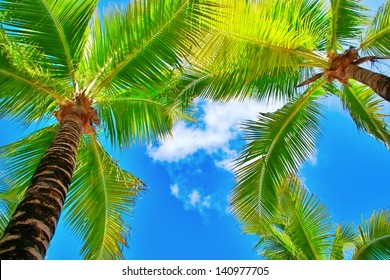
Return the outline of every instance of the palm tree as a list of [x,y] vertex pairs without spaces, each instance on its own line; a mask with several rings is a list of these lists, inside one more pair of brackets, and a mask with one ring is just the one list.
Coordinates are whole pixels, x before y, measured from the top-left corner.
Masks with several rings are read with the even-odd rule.
[[390,211],[385,209],[380,211],[375,211],[367,221],[362,218],[362,223],[356,227],[352,225],[342,224],[337,225],[331,222],[329,211],[319,198],[311,194],[300,182],[295,176],[289,176],[283,183],[278,193],[277,210],[272,216],[259,216],[246,225],[243,229],[248,233],[259,235],[259,241],[256,247],[261,255],[268,259],[279,260],[283,259],[306,260],[326,259],[337,260],[349,259],[356,260],[390,260]]
[[[73,1],[65,0],[24,0],[16,1],[0,0],[0,116],[18,120],[23,125],[50,120],[54,112],[59,124],[46,127],[14,143],[1,148],[3,163],[2,189],[1,196],[5,204],[5,216],[1,220],[3,236],[0,242],[0,259],[43,259],[53,236],[65,200],[66,220],[74,232],[84,243],[81,253],[87,259],[114,259],[123,258],[121,247],[125,246],[130,227],[124,222],[124,215],[130,214],[135,200],[144,184],[127,171],[121,169],[103,148],[98,136],[104,134],[103,138],[120,148],[128,146],[138,139],[144,141],[167,136],[174,122],[187,117],[180,103],[175,97],[177,89],[169,83],[171,72],[181,64],[181,60],[198,41],[209,21],[205,16],[214,10],[215,6],[203,0],[134,1],[125,8],[108,10],[102,15],[96,9],[98,0]],[[95,126],[101,123],[101,133],[96,135]],[[67,192],[73,176],[73,182],[67,199]]]
[[[278,189],[287,175],[297,173],[302,164],[309,158],[315,155],[316,145],[321,135],[320,126],[324,109],[323,100],[329,96],[335,96],[340,99],[345,110],[349,112],[358,129],[364,131],[390,147],[390,134],[383,110],[388,96],[389,78],[358,66],[364,62],[387,58],[390,53],[390,1],[386,1],[371,19],[368,15],[368,11],[359,1],[331,0],[331,6],[322,1],[302,0],[283,0],[233,1],[217,0],[226,7],[226,18],[206,36],[204,47],[194,51],[196,59],[184,73],[183,80],[191,78],[194,82],[180,94],[185,98],[190,98],[194,92],[201,91],[201,95],[207,98],[227,100],[233,98],[254,98],[268,103],[283,102],[285,106],[274,113],[260,113],[257,120],[244,123],[244,128],[246,144],[235,162],[236,184],[231,196],[232,209],[235,216],[245,224],[260,213],[268,215],[275,211]],[[358,53],[365,54],[364,58],[358,58]],[[360,46],[350,48],[350,44],[356,45]],[[302,85],[309,85],[305,90]]]

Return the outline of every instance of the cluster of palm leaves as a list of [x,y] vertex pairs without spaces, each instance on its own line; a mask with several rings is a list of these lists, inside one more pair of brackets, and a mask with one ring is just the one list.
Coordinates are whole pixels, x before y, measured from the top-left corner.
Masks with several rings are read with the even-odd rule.
[[[101,122],[98,133],[81,136],[74,177],[65,206],[65,220],[84,244],[81,255],[89,259],[123,259],[121,249],[131,228],[124,221],[124,216],[130,214],[136,198],[144,187],[142,181],[123,169],[104,150],[100,140],[109,141],[114,147],[123,148],[137,142],[167,137],[175,121],[192,119],[187,110],[195,97],[223,100],[253,98],[269,103],[282,101],[287,104],[275,113],[259,114],[257,120],[244,124],[247,142],[235,164],[236,184],[231,196],[232,210],[246,232],[258,234],[263,254],[270,258],[342,258],[344,245],[355,243],[353,258],[389,259],[390,235],[388,211],[377,212],[361,226],[359,235],[351,227],[339,226],[332,232],[325,208],[316,204],[293,176],[307,159],[314,154],[319,137],[323,106],[321,101],[329,95],[338,97],[360,130],[365,131],[389,147],[390,135],[383,111],[386,102],[377,95],[386,85],[387,77],[358,67],[361,62],[382,59],[390,53],[390,1],[386,1],[373,18],[367,16],[368,12],[359,1],[332,0],[330,6],[321,1],[307,0],[259,0],[255,1],[201,0],[138,0],[121,9],[112,9],[102,14],[96,11],[98,0],[75,1],[63,0],[0,0],[0,117],[17,120],[24,125],[49,120],[56,109],[82,92],[92,102]],[[30,179],[61,125],[50,125],[14,143],[0,148],[3,172],[0,183],[4,214],[0,218],[1,233],[5,229],[11,216],[29,185]],[[349,49],[367,57],[352,60],[343,68],[336,68],[336,57],[346,58]],[[343,80],[346,75],[361,82]],[[305,89],[295,87],[304,82]]]

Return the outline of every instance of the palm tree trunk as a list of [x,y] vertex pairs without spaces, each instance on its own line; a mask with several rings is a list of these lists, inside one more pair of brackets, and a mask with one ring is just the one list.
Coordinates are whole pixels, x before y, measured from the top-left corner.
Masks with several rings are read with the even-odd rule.
[[82,121],[77,114],[70,114],[65,117],[56,136],[43,157],[37,168],[27,189],[23,199],[16,209],[8,225],[0,242],[0,259],[44,259],[50,242],[54,234],[56,226],[58,222],[72,177],[76,162],[78,143],[82,133]]
[[368,86],[381,97],[390,102],[390,77],[365,69],[353,64],[350,64],[345,71],[347,77],[351,78],[360,82]]

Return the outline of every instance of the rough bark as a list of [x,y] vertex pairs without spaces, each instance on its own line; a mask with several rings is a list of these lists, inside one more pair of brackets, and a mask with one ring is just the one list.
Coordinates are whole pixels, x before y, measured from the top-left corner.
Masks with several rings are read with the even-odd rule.
[[368,86],[375,92],[385,100],[390,101],[390,77],[365,69],[353,64],[350,64],[345,71],[347,77],[351,78],[360,82]]
[[77,150],[83,123],[76,114],[68,114],[64,119],[52,143],[47,150],[36,170],[21,202],[16,209],[0,241],[0,259],[44,259],[50,242],[54,234],[68,190],[76,163]]

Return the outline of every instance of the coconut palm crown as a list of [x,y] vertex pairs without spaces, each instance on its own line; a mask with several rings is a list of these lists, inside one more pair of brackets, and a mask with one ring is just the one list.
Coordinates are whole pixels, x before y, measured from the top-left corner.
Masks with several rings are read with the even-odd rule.
[[[116,161],[105,151],[99,139],[109,142],[115,147],[126,147],[138,140],[144,142],[159,137],[167,137],[175,120],[188,118],[180,103],[175,97],[176,88],[169,83],[169,77],[174,69],[180,67],[181,60],[188,55],[190,49],[199,39],[209,20],[204,16],[216,7],[204,0],[183,0],[151,1],[137,0],[119,10],[116,6],[102,12],[97,11],[98,0],[0,0],[0,117],[15,120],[25,126],[38,122],[52,121],[53,113],[59,123],[43,128],[16,142],[0,148],[2,158],[1,189],[0,195],[3,202],[1,222],[0,259],[40,259],[44,258],[55,230],[66,196],[65,211],[65,220],[72,230],[83,242],[81,254],[86,259],[123,259],[122,247],[127,245],[127,238],[130,228],[124,219],[132,210],[136,198],[144,187],[142,182],[130,173],[120,168]],[[68,187],[72,181],[68,197]]]
[[226,9],[226,18],[207,37],[205,45],[196,52],[195,62],[185,72],[194,82],[181,93],[185,99],[198,90],[207,98],[227,100],[234,98],[253,98],[270,103],[281,102],[285,105],[274,113],[260,113],[256,121],[249,121],[244,124],[245,139],[247,143],[243,148],[235,163],[236,185],[231,196],[232,212],[244,224],[260,213],[270,216],[275,210],[279,186],[287,176],[297,173],[304,162],[316,154],[316,145],[321,135],[320,127],[323,119],[324,99],[330,96],[339,98],[344,109],[348,112],[358,128],[379,140],[388,148],[390,147],[390,134],[384,111],[389,95],[390,78],[365,68],[363,62],[382,61],[390,56],[390,1],[386,1],[372,17],[361,1],[333,0],[329,2],[313,0],[282,0],[232,1],[218,0]]

